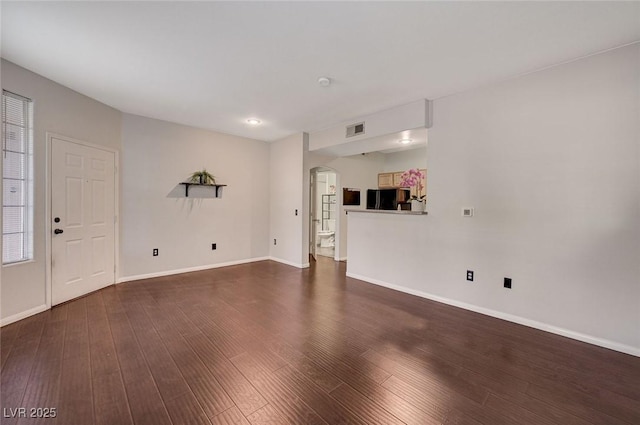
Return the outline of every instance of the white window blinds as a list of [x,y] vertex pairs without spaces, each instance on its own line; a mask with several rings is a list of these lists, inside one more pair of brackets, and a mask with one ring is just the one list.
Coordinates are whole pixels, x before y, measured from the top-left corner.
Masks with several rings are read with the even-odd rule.
[[2,98],[3,178],[3,243],[2,252],[3,264],[13,263],[33,259],[33,171],[32,100],[3,90]]

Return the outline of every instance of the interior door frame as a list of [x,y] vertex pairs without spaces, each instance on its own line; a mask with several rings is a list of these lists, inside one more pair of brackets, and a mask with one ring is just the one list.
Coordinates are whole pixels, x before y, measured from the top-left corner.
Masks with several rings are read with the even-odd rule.
[[317,199],[316,201],[317,193],[317,171],[311,169],[310,174],[310,208],[309,221],[309,252],[314,261],[317,261],[316,233],[317,229]]
[[[341,261],[340,256],[340,242],[341,234],[340,229],[342,205],[342,198],[340,174],[337,170],[326,166],[317,166],[310,169],[310,177],[309,204],[310,208],[309,217],[309,238],[310,242],[309,251],[309,255],[312,255],[311,247],[311,243],[315,244],[317,236],[314,231],[314,224],[313,220],[318,218],[316,217],[317,201],[317,173],[326,172],[335,174],[336,180],[336,207],[335,230],[334,236],[335,242],[333,261]],[[317,247],[313,249],[316,254],[315,260],[317,255]]]
[[115,149],[50,132],[46,132],[46,153],[45,216],[45,253],[46,263],[45,280],[46,306],[49,310],[52,306],[52,226],[52,176],[53,167],[52,160],[52,149],[53,139],[58,139],[63,141],[80,145],[86,147],[105,151],[114,154],[114,266],[114,285],[118,280],[118,273],[120,269],[119,258],[119,247],[120,221],[119,217],[120,207],[119,202],[120,198],[119,194],[120,190],[119,165],[119,151]]

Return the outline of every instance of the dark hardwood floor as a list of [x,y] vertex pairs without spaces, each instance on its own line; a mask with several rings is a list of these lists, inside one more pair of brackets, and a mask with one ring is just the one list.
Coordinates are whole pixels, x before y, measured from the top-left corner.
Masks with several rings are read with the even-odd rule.
[[[268,261],[123,284],[88,295],[1,329],[1,424],[121,425],[132,424],[486,424],[585,425],[640,424],[640,358],[630,356],[354,280],[345,277],[345,265],[321,257],[311,269],[303,270]],[[12,418],[21,406],[27,415],[47,413],[30,408],[55,408],[55,418]]]

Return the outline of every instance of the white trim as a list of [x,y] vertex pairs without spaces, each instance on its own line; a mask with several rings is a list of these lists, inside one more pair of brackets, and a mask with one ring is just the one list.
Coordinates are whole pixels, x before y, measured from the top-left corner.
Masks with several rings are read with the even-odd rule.
[[52,148],[51,146],[53,135],[47,132],[45,137],[45,304],[47,308],[51,308],[52,304],[52,260],[51,237],[52,227],[51,223],[52,219],[51,194],[51,175],[52,171],[51,164]]
[[335,258],[335,261],[347,261],[347,257],[343,257],[341,258]]
[[119,205],[120,194],[119,173],[119,150],[108,147],[46,131],[46,152],[45,171],[46,175],[45,188],[45,256],[46,260],[45,275],[45,301],[47,308],[52,308],[52,249],[51,245],[52,223],[51,199],[52,191],[51,187],[52,181],[52,139],[59,139],[66,142],[77,144],[83,146],[108,152],[114,154],[114,215],[116,218],[114,225],[114,259],[113,284],[117,283],[117,278],[119,270],[119,240],[120,228]]
[[119,151],[115,149],[114,154],[114,227],[114,285],[117,281],[120,269],[120,224],[121,220],[120,213],[120,176]]
[[0,268],[8,268],[25,265],[37,262],[33,259],[29,259],[31,260],[26,260],[15,262],[4,264],[2,264]]
[[117,279],[116,283],[121,283],[151,278],[160,277],[205,270],[230,266],[268,260],[271,258],[269,257],[257,257],[246,259],[207,265],[178,269],[164,271],[123,277]]
[[472,311],[500,319],[530,327],[601,347],[640,357],[640,347],[635,347],[581,333],[558,327],[541,322],[502,312],[435,295],[360,275],[348,272],[345,274],[349,277],[373,284],[385,287],[420,297]]
[[270,259],[270,260],[284,264],[298,268],[306,268],[310,267],[310,263],[296,263],[292,262],[272,256],[267,258]]
[[39,306],[38,306],[22,312],[13,315],[0,320],[0,327],[2,327],[26,318],[33,315],[49,310],[49,307],[44,304]]
[[[335,174],[336,180],[336,206],[335,241],[335,261],[339,261],[337,258],[340,254],[341,223],[342,217],[341,213],[343,209],[342,200],[342,195],[340,173],[335,169],[322,164],[309,169],[309,175],[308,206],[309,204],[308,221],[309,245],[306,254],[313,256],[314,260],[317,260],[317,250],[312,249],[316,241],[316,235],[313,231],[313,221],[317,207],[315,204],[314,187],[317,195],[317,185],[312,177],[317,176],[317,173],[328,172]],[[304,268],[310,267],[310,263],[297,264],[289,263],[273,258],[274,261],[282,262],[286,264]],[[315,251],[315,256],[311,251]],[[303,249],[303,255],[306,253]],[[311,184],[313,180],[314,185]]]

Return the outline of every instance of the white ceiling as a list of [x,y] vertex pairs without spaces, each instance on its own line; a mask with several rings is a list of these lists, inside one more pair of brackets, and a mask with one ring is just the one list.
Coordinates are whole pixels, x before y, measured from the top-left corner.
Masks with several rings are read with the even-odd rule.
[[[272,141],[296,132],[321,130],[346,120],[424,98],[434,99],[640,40],[640,2],[196,2],[1,2],[2,57],[122,111],[243,136]],[[330,76],[334,83],[325,89],[316,83],[319,76]],[[262,119],[262,126],[250,127],[245,122],[250,116]]]

